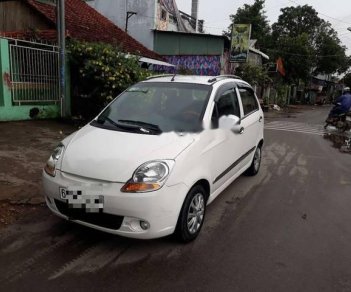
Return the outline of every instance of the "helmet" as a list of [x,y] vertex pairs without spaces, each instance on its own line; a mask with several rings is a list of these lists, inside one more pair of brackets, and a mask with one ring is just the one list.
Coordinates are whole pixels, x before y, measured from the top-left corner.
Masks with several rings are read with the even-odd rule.
[[350,92],[350,87],[345,87],[344,90],[344,92]]

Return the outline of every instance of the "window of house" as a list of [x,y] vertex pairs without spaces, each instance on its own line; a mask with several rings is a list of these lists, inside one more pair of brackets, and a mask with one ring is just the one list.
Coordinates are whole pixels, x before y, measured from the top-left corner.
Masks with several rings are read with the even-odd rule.
[[259,109],[257,100],[253,91],[249,89],[245,88],[240,88],[239,90],[243,106],[244,114],[245,116]]

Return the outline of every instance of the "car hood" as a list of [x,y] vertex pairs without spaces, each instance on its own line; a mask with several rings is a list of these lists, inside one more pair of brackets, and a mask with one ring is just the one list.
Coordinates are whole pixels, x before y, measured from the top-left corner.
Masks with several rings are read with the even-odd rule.
[[147,161],[165,159],[174,159],[186,148],[195,141],[191,134],[182,135],[172,132],[159,135],[147,135],[103,129],[87,125],[76,133],[66,147],[61,164],[61,171],[79,176],[101,180],[115,182],[125,182],[130,179],[136,168]]

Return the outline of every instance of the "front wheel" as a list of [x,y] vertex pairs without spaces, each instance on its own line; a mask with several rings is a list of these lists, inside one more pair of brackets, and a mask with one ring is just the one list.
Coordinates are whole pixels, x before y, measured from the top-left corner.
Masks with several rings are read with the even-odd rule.
[[263,146],[258,146],[255,151],[255,153],[252,162],[250,166],[246,171],[245,174],[249,176],[253,176],[257,174],[259,171],[261,163],[262,151],[261,147]]
[[206,204],[206,193],[204,189],[201,185],[195,185],[189,192],[184,202],[179,216],[175,234],[176,234],[177,238],[183,242],[189,242],[193,240],[197,237],[201,230],[204,220],[205,216]]

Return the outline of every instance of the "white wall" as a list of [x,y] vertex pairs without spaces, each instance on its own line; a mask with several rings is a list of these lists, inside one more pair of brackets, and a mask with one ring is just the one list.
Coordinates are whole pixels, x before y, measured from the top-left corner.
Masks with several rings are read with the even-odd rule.
[[137,15],[133,15],[128,22],[128,33],[134,38],[150,50],[153,50],[154,42],[154,35],[152,30],[155,28],[156,6],[157,0],[94,0],[92,1],[87,1],[88,4],[114,23],[124,31],[127,11],[132,11],[137,13]]

